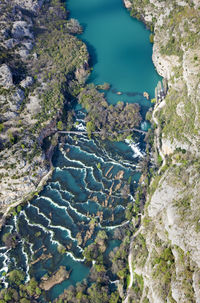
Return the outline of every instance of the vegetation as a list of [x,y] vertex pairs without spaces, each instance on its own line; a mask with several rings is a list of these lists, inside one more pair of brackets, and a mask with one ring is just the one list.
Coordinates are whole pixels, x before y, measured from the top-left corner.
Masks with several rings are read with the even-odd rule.
[[60,298],[55,300],[55,303],[118,303],[122,302],[119,296],[118,292],[110,292],[106,284],[102,285],[99,283],[94,283],[88,288],[86,281],[81,282],[83,283],[78,283],[76,287],[71,286],[66,290],[64,292],[60,297]]
[[15,248],[17,245],[19,240],[19,236],[16,232],[12,233],[8,232],[9,233],[5,233],[2,238],[2,241],[5,243],[6,247],[11,248]]
[[139,126],[141,121],[140,108],[138,104],[127,104],[119,101],[116,106],[110,105],[109,106],[103,94],[98,92],[94,86],[95,85],[90,84],[82,90],[78,97],[81,105],[86,109],[87,113],[86,120],[87,124],[86,125],[89,137],[92,133],[96,136],[100,136],[102,139],[119,140],[124,140],[128,136],[132,134],[134,127]]
[[[162,130],[164,136],[169,137],[167,136],[173,137],[181,141],[184,133],[184,140],[187,141],[187,134],[196,133],[194,126],[195,122],[195,117],[194,113],[195,109],[194,105],[190,103],[189,105],[187,102],[187,97],[186,86],[180,95],[179,91],[171,89],[168,93],[165,99],[167,106],[163,110],[158,113],[158,117]],[[177,106],[180,102],[184,104],[182,108],[181,115],[177,115]]]
[[[39,32],[37,35],[35,52],[38,54],[38,59],[33,68],[33,75],[37,76],[41,66],[43,66],[42,72],[37,80],[40,82],[45,82],[47,86],[42,94],[40,103],[41,107],[41,111],[36,116],[38,122],[37,129],[41,123],[54,118],[60,113],[64,105],[66,96],[69,94],[74,94],[78,89],[78,92],[88,75],[87,68],[88,55],[86,47],[84,43],[71,34],[72,28],[71,26],[73,22],[67,20],[64,5],[58,0],[52,0],[53,10],[49,11],[47,7],[49,3],[44,6],[41,13],[41,18],[36,19],[35,30]],[[83,68],[84,74],[83,78],[79,77],[76,70]],[[49,30],[42,32],[38,31],[41,26],[45,26]],[[61,127],[60,120],[57,127]],[[73,34],[75,28],[77,28],[74,23]]]
[[154,41],[154,34],[151,33],[149,37],[150,43],[153,43]]
[[41,294],[41,290],[38,285],[37,281],[33,278],[31,278],[29,282],[25,284],[24,283],[25,275],[23,271],[19,270],[14,270],[9,273],[8,279],[9,283],[9,287],[6,289],[2,289],[0,292],[0,303],[13,302],[13,303],[17,302],[22,303],[27,303],[32,302],[34,303],[39,302],[39,297]]
[[[129,248],[129,241],[130,231],[126,230],[120,228],[115,230],[114,238],[123,240],[120,246],[115,248],[108,257],[104,252],[106,251],[106,244],[108,237],[105,231],[100,231],[97,236],[94,242],[85,248],[84,253],[85,258],[88,262],[95,261],[95,263],[91,269],[89,277],[87,281],[85,279],[82,283],[77,283],[76,287],[71,286],[53,302],[60,303],[97,303],[95,302],[104,303],[121,303],[122,301],[117,291],[113,291],[109,282],[111,274],[112,279],[120,278],[123,287],[126,288],[127,282],[127,276],[128,272],[127,259]],[[110,271],[110,266],[112,267]]]

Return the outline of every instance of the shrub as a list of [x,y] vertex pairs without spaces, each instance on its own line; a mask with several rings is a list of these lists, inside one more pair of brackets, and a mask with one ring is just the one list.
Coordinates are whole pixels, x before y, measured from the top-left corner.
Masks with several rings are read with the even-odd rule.
[[62,121],[58,121],[57,125],[57,129],[60,131],[64,130],[63,129],[63,125]]
[[154,43],[154,34],[151,33],[149,37],[150,43]]

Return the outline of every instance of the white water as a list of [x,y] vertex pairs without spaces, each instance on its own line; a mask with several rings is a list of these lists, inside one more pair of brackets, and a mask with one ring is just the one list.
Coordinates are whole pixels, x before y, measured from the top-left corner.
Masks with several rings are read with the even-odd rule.
[[25,283],[28,283],[30,281],[29,268],[30,270],[28,256],[26,252],[25,251],[25,241],[23,238],[22,243],[22,252],[25,258],[26,270],[26,276]]
[[139,146],[139,143],[135,143],[133,140],[129,139],[125,139],[125,142],[130,146],[134,153],[133,157],[136,158],[134,157],[138,157],[143,158],[145,154],[143,154],[145,153],[141,151],[138,146]]

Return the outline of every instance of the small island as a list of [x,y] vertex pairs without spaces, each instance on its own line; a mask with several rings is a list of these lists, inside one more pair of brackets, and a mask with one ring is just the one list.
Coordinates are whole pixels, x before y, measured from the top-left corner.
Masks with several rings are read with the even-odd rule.
[[40,284],[40,288],[45,290],[46,291],[50,290],[52,287],[63,282],[64,280],[69,279],[71,272],[66,270],[65,266],[60,266],[60,268],[50,277],[49,278],[43,277],[43,281]]

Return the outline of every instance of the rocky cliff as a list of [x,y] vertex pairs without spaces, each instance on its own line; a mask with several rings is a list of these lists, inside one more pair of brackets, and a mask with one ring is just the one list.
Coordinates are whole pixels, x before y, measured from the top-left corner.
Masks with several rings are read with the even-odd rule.
[[73,35],[81,30],[79,24],[73,20],[67,20],[67,15],[63,4],[58,0],[45,1],[41,0],[9,0],[0,2],[0,22],[1,26],[0,35],[0,142],[0,203],[1,211],[4,212],[8,205],[21,199],[27,195],[34,194],[41,180],[48,172],[50,168],[49,155],[47,148],[46,153],[42,147],[44,138],[49,137],[47,146],[52,146],[56,144],[56,140],[51,136],[57,131],[57,124],[60,120],[60,126],[67,122],[67,115],[62,118],[63,106],[70,107],[70,95],[81,86],[88,74],[87,67],[88,55],[86,46]]
[[[149,302],[154,303],[175,302],[179,303],[200,302],[200,202],[199,198],[200,178],[200,160],[199,156],[200,130],[199,98],[200,88],[200,44],[199,40],[200,26],[200,1],[188,1],[169,0],[163,1],[147,0],[139,1],[125,1],[126,8],[130,9],[131,15],[144,21],[152,31],[151,38],[154,37],[153,52],[153,61],[159,74],[168,80],[168,93],[162,102],[158,97],[151,120],[155,128],[155,151],[160,168],[155,172],[149,187],[148,200],[146,204],[139,235],[135,238],[132,253],[132,258],[134,277],[132,292],[129,297],[130,302]],[[140,292],[136,292],[136,285],[138,288],[138,276],[143,281],[140,285]]]

